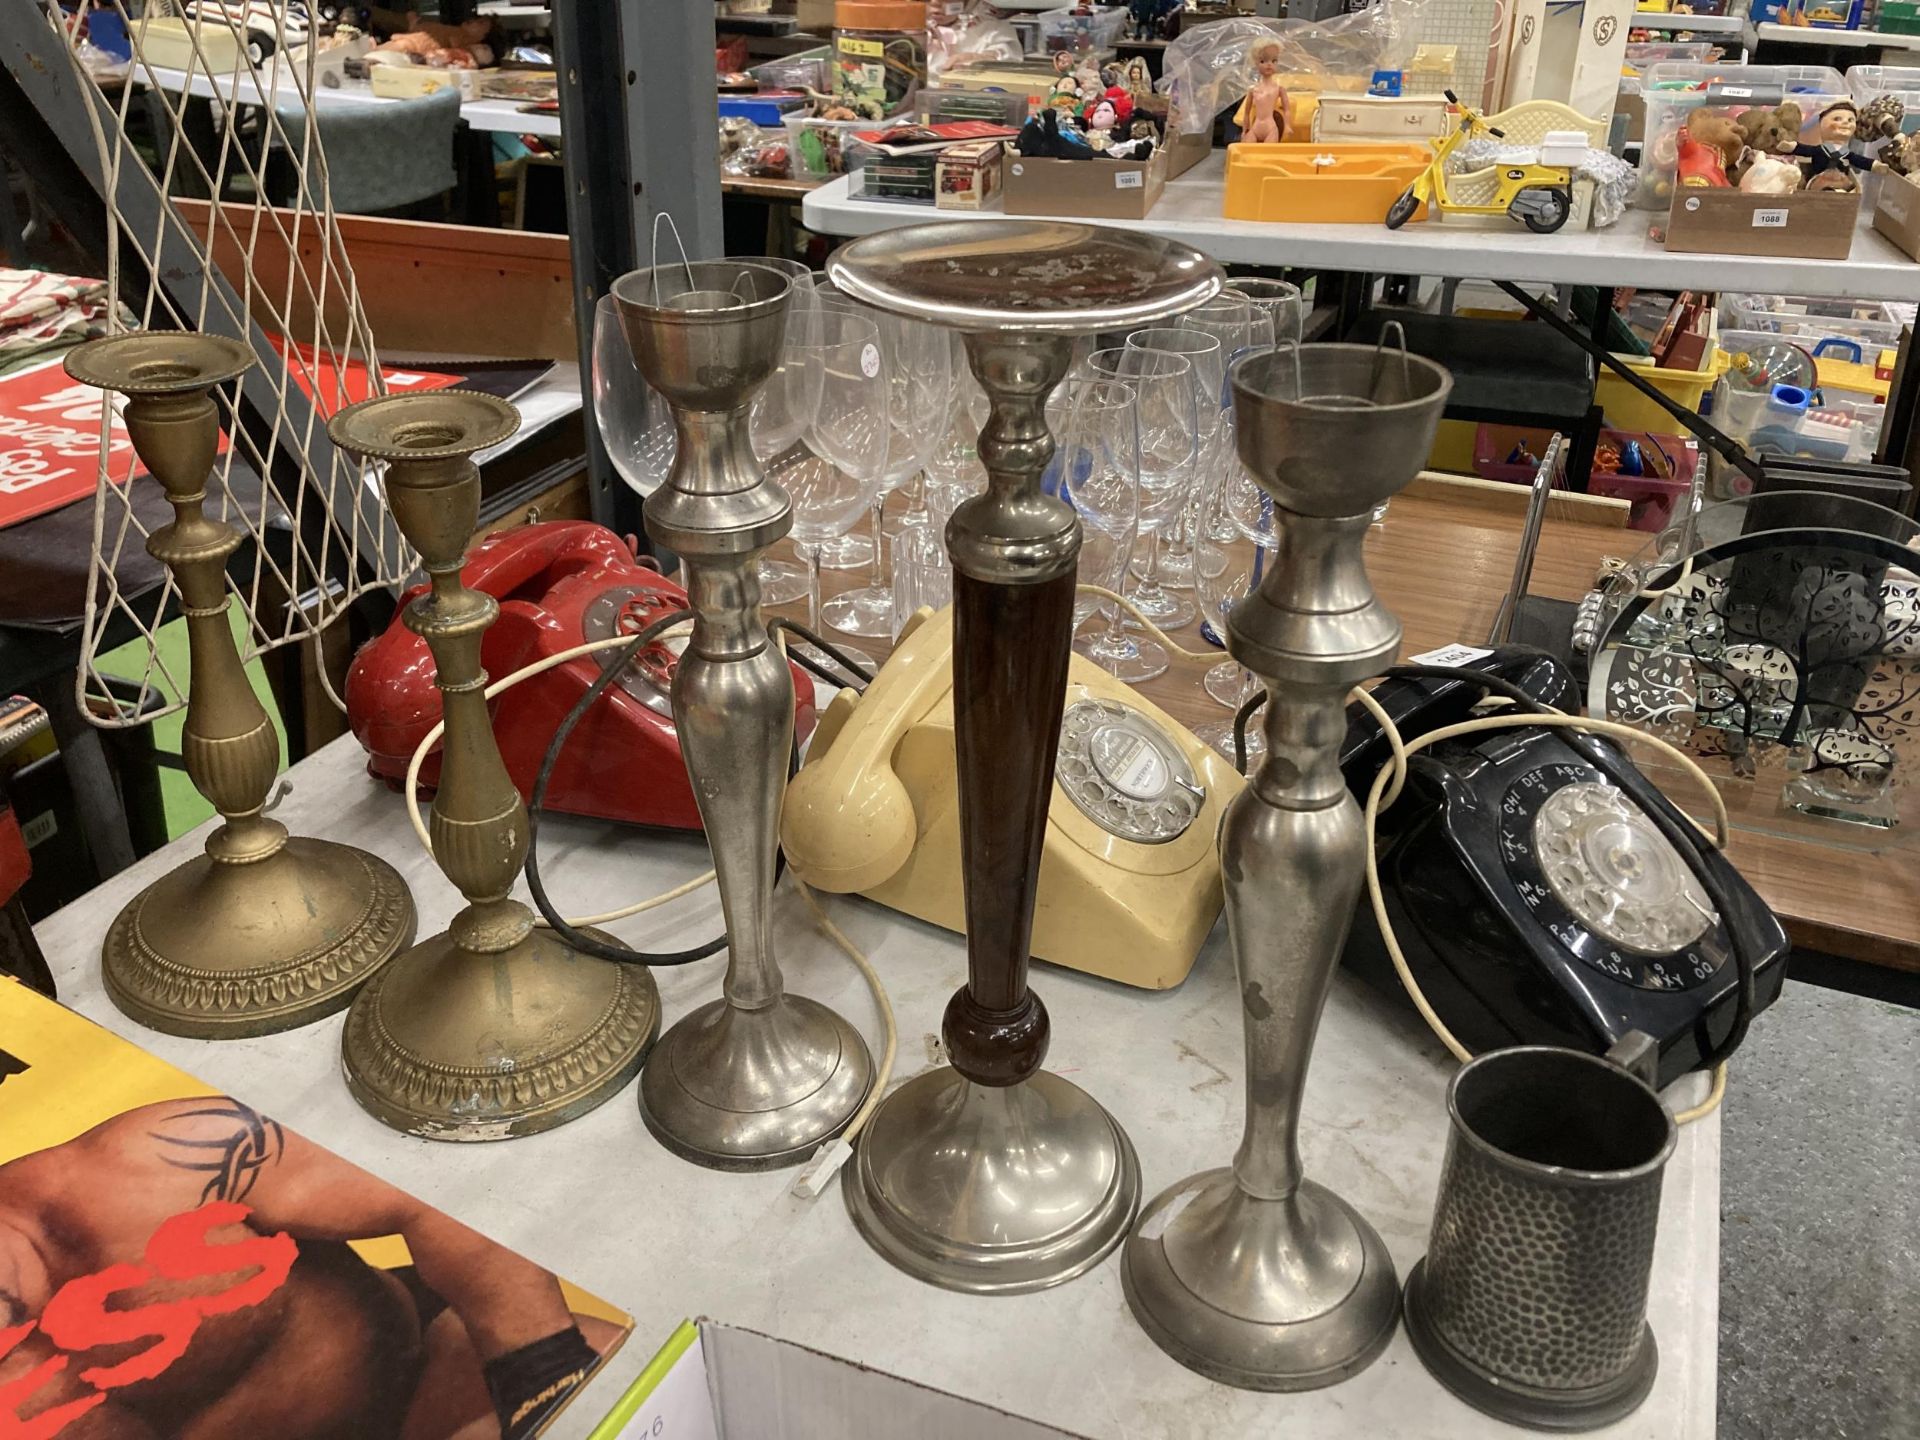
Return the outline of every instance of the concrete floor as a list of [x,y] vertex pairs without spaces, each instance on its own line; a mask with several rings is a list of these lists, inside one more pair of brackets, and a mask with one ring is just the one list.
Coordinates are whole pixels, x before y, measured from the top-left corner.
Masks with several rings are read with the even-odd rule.
[[1790,980],[1780,1002],[1754,1022],[1747,1044],[1732,1063],[1723,1132],[1719,1414],[1723,1440],[1920,1440],[1920,1096],[1920,1010]]

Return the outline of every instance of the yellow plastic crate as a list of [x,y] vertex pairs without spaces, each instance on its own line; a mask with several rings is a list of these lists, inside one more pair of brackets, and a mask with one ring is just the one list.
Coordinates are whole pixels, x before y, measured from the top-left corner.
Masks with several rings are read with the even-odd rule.
[[[1433,158],[1427,145],[1346,142],[1305,144],[1235,144],[1228,147],[1222,216],[1240,220],[1383,224],[1388,209]],[[1415,216],[1424,215],[1424,203]]]

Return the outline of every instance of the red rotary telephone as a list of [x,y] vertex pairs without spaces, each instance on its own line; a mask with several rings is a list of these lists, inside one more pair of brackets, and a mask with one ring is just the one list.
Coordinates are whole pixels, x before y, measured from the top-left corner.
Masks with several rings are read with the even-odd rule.
[[[500,600],[500,616],[483,638],[482,660],[489,676],[498,677],[581,643],[639,631],[659,617],[687,607],[685,591],[656,571],[637,562],[634,550],[611,531],[585,520],[533,523],[487,537],[470,552],[463,568],[463,582]],[[555,767],[544,802],[551,810],[636,824],[696,830],[702,826],[672,720],[670,691],[682,638],[643,649],[576,727]],[[442,713],[428,646],[396,616],[385,633],[359,650],[348,672],[345,697],[351,730],[370,754],[369,772],[400,787],[413,751]],[[546,747],[577,698],[621,652],[612,649],[572,660],[507,690],[492,702],[494,730],[509,773],[524,799],[530,795]],[[810,677],[793,665],[796,736],[804,741],[815,723],[815,694]],[[438,784],[440,757],[437,749],[422,763],[421,782],[428,790]],[[401,596],[401,607],[427,589],[422,585]]]

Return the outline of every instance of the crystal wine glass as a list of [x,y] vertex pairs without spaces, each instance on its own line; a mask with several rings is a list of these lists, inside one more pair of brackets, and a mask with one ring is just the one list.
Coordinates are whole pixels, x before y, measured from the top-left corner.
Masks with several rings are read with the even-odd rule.
[[1182,356],[1189,361],[1195,401],[1197,444],[1196,467],[1182,496],[1185,504],[1177,519],[1160,527],[1166,542],[1156,556],[1161,583],[1173,588],[1191,587],[1192,554],[1187,532],[1193,506],[1205,477],[1217,462],[1222,441],[1224,375],[1229,352],[1218,336],[1201,329],[1177,325],[1138,329],[1127,336],[1126,347]]
[[[855,526],[871,504],[887,462],[887,378],[879,328],[872,319],[836,306],[824,306],[815,319],[813,332],[796,358],[819,373],[820,395],[815,415],[804,436],[805,448],[790,451],[773,473],[793,502],[792,534],[807,565],[808,624],[818,633],[821,621],[819,547]],[[871,665],[870,659],[851,647],[841,647],[856,661]]]
[[601,297],[595,307],[591,384],[594,416],[611,464],[625,484],[644,499],[663,483],[671,469],[677,449],[676,433],[667,402],[647,384],[637,367],[611,295]]
[[[791,281],[786,332],[780,365],[755,397],[750,417],[750,437],[755,454],[765,465],[785,453],[802,438],[818,403],[820,384],[818,372],[796,362],[819,308],[814,272],[801,261],[775,256],[755,256],[742,261],[778,271]],[[757,566],[763,606],[783,605],[804,598],[808,590],[804,565],[762,557]]]
[[[1202,493],[1195,524],[1194,557],[1195,590],[1201,606],[1203,632],[1224,644],[1226,614],[1256,586],[1273,560],[1276,541],[1272,503],[1268,499],[1264,514],[1248,524],[1230,514],[1237,481],[1246,480],[1236,457],[1230,455],[1228,464],[1217,465]],[[1202,687],[1213,700],[1234,712],[1260,689],[1257,677],[1229,658],[1208,669]],[[1196,736],[1232,761],[1234,754],[1232,719],[1195,727]],[[1246,734],[1246,758],[1249,769],[1264,753],[1264,735],[1250,722]]]
[[1162,586],[1155,541],[1162,527],[1180,512],[1195,481],[1198,456],[1197,413],[1191,363],[1183,355],[1124,348],[1095,350],[1086,359],[1081,373],[1090,378],[1118,380],[1132,390],[1137,398],[1141,496],[1137,552],[1145,554],[1130,601],[1160,628],[1171,630],[1189,624],[1197,614],[1191,604]]

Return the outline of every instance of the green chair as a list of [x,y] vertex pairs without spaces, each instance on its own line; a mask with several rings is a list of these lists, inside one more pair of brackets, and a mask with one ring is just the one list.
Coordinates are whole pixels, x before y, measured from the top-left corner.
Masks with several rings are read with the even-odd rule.
[[[392,99],[353,104],[325,104],[316,111],[319,132],[316,150],[323,151],[333,208],[338,213],[368,214],[418,210],[455,187],[454,140],[462,103],[458,90],[450,87],[416,99]],[[300,107],[276,106],[276,116],[288,142],[284,178],[274,186],[276,202],[291,203],[299,191],[298,162],[306,142],[308,114]],[[318,209],[322,199],[317,156],[308,156],[306,204]]]

